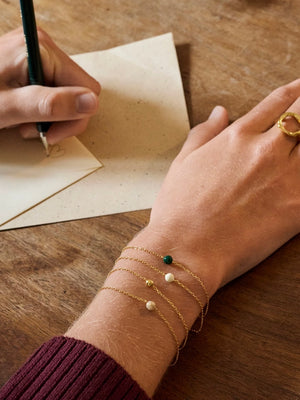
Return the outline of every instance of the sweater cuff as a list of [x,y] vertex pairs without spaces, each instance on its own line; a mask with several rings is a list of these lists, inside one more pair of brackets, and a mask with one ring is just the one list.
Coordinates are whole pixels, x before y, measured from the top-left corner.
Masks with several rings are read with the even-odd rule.
[[3,387],[0,391],[0,399],[10,400],[15,399],[40,400],[44,399],[51,400],[63,399],[68,400],[88,400],[92,399],[111,400],[150,400],[146,394],[124,369],[114,360],[102,351],[83,341],[62,336],[55,337],[41,346]]

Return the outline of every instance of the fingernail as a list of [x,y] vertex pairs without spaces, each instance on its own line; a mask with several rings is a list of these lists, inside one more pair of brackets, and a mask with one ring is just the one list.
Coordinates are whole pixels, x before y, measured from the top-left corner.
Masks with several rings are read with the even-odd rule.
[[212,114],[210,114],[208,119],[212,119],[220,117],[223,112],[223,107],[218,105],[216,106],[215,106],[211,113]]
[[76,100],[76,105],[78,114],[79,113],[87,113],[92,112],[96,109],[97,105],[97,99],[95,94],[91,93],[85,93],[80,95],[79,95]]

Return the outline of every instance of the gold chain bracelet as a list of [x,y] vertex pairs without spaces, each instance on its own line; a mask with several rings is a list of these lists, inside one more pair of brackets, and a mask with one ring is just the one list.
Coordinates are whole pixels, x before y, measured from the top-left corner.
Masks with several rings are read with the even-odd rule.
[[156,267],[144,260],[138,259],[137,258],[120,256],[116,261],[116,264],[119,260],[123,260],[134,261],[140,263],[148,267],[165,277],[165,280],[169,283],[175,282],[175,283],[183,289],[194,298],[199,305],[200,307],[200,326],[196,329],[191,329],[191,331],[195,333],[199,333],[203,327],[204,315],[203,309],[203,305],[201,301],[189,288],[185,286],[182,282],[175,278],[173,274],[169,273],[166,274]]
[[145,252],[158,258],[162,259],[165,264],[170,265],[172,264],[182,269],[189,274],[195,279],[196,279],[202,288],[206,297],[206,303],[205,307],[204,316],[206,316],[208,311],[209,305],[209,297],[208,292],[203,282],[199,276],[198,276],[192,271],[184,265],[180,263],[173,260],[172,256],[169,255],[163,256],[151,250],[149,250],[145,248],[137,246],[127,246],[123,248],[122,252],[126,250],[131,249]]
[[174,330],[168,321],[160,310],[159,310],[154,301],[148,300],[127,292],[123,290],[117,288],[106,286],[108,287],[103,287],[98,291],[110,290],[127,296],[131,298],[140,302],[144,303],[148,311],[156,311],[156,312],[168,328],[174,340],[176,348],[176,354],[174,360],[171,364],[171,366],[175,365],[178,360],[179,356],[179,349],[180,349],[178,340]]
[[189,329],[181,313],[174,303],[158,289],[153,280],[149,279],[146,278],[131,269],[118,267],[119,268],[115,268],[107,275],[109,276],[113,274],[114,272],[121,271],[128,272],[131,274],[144,281],[147,287],[151,288],[170,305],[173,310],[174,311],[181,322],[184,328],[185,332],[185,336],[183,341],[180,347],[180,351],[185,346],[188,338]]

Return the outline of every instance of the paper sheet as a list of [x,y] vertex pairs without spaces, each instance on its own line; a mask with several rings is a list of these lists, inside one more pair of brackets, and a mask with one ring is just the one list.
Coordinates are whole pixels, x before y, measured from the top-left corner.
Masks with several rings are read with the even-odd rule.
[[148,208],[152,206],[154,200],[171,162],[178,152],[189,130],[189,124],[177,57],[172,34],[167,34],[107,50],[74,56],[74,60],[98,80],[102,86],[102,92],[100,98],[100,111],[91,121],[87,130],[79,139],[94,156],[103,163],[104,167],[38,205],[0,228],[4,229],[77,219]]
[[16,131],[8,130],[0,135],[0,185],[1,189],[0,204],[0,226],[49,197],[101,167],[101,163],[75,138],[67,139],[59,145],[53,147],[50,156],[46,157],[42,144],[38,141],[24,141]]

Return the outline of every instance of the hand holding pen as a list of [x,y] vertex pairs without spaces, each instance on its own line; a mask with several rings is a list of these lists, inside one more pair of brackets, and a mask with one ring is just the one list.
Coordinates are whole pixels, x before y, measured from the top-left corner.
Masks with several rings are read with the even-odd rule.
[[[27,50],[28,66],[29,80],[31,85],[44,85],[44,78],[43,69],[38,40],[37,30],[34,11],[33,0],[20,0],[20,5],[25,39]],[[47,156],[49,155],[48,142],[47,143],[46,132],[50,129],[51,123],[49,122],[37,122],[37,129],[40,135],[40,137],[45,148]]]
[[98,98],[100,91],[100,84],[90,76],[57,47],[49,36],[42,30],[38,29],[39,46],[43,69],[45,86],[35,84],[29,86],[28,62],[26,54],[23,30],[20,28],[5,35],[0,38],[0,50],[1,58],[6,63],[0,63],[0,129],[16,125],[21,134],[25,138],[39,138],[36,122],[52,122],[51,126],[47,133],[47,142],[51,145],[59,142],[66,137],[78,135],[85,130],[90,117],[97,112],[99,102]]

